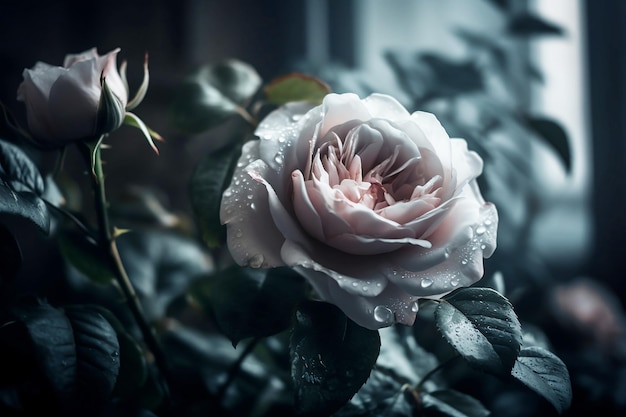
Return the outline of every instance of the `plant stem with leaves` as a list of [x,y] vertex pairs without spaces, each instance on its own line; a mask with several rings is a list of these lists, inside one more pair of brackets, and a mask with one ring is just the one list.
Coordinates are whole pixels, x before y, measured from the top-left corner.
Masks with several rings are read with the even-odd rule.
[[[141,303],[130,279],[123,265],[116,242],[116,236],[111,227],[108,212],[108,203],[107,203],[101,154],[101,147],[102,137],[95,145],[87,146],[92,168],[92,180],[95,196],[95,204],[99,233],[98,242],[105,253],[117,283],[124,294],[127,305],[140,329],[147,347],[154,357],[155,362],[166,382],[171,379],[169,375],[169,369],[166,357],[152,328],[146,319]],[[169,388],[167,383],[163,387],[165,396],[169,396]]]

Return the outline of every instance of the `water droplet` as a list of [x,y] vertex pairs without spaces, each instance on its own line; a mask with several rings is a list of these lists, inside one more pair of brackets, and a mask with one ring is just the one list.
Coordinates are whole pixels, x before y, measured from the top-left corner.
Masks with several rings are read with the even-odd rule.
[[252,194],[250,194],[246,197],[251,200],[252,199],[254,198],[254,195]]
[[363,286],[362,289],[363,292],[367,292],[369,289],[369,287],[367,286]]
[[243,233],[241,230],[237,230],[235,234],[235,237],[240,238],[242,237]]
[[119,357],[119,353],[118,351],[114,351],[111,353],[111,357],[115,360]]
[[484,223],[486,226],[490,226],[492,223],[492,221],[488,219],[484,221]]
[[282,164],[284,162],[284,158],[282,154],[278,153],[277,153],[274,158],[274,161],[278,164]]
[[257,254],[249,258],[248,262],[251,268],[258,268],[262,266],[264,259],[263,255],[259,254]]
[[452,279],[451,278],[450,285],[454,287],[458,286],[460,282],[459,278],[456,277]]
[[477,235],[481,235],[485,233],[486,231],[486,227],[481,225],[476,228],[475,232]]
[[355,287],[359,286],[358,285],[358,282],[354,281],[353,283],[352,281],[352,286]]
[[374,308],[374,316],[375,320],[381,323],[390,323],[393,319],[393,312],[388,308],[384,306],[380,305]]
[[383,285],[379,282],[377,282],[376,285],[376,287],[380,287]]
[[300,120],[302,116],[303,115],[298,114],[294,114],[291,116],[291,120],[295,122]]
[[450,257],[450,250],[449,248],[445,248],[444,252],[444,256],[446,259]]
[[254,203],[251,203],[250,206],[251,209],[254,210],[256,209],[256,207]]
[[223,194],[224,197],[229,197],[233,195],[231,194],[233,194],[231,189],[229,188],[225,190]]
[[415,313],[417,313],[419,309],[419,305],[417,301],[414,301],[411,305],[411,311]]
[[482,244],[481,247],[482,250],[484,250],[488,247],[484,244]]
[[420,284],[422,288],[426,288],[430,287],[433,283],[433,280],[428,278],[423,278]]
[[461,264],[466,265],[468,263],[467,259],[463,259],[461,262]]

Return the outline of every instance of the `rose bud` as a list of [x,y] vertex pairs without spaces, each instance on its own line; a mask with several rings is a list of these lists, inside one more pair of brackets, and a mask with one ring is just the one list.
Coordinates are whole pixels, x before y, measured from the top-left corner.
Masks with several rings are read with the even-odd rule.
[[305,103],[288,103],[268,115],[258,126],[256,133],[259,139],[245,143],[230,185],[224,192],[221,205],[221,222],[226,224],[229,250],[237,264],[255,267],[291,266],[307,279],[322,300],[336,305],[352,320],[366,328],[376,329],[396,323],[414,324],[419,298],[438,298],[457,288],[473,284],[483,276],[483,260],[495,251],[498,218],[495,206],[484,201],[476,181],[484,166],[480,156],[467,148],[465,139],[451,139],[433,114],[422,112],[409,113],[398,101],[388,95],[374,94],[362,100],[354,94],[328,94],[320,106],[313,107]]
[[95,140],[101,135],[117,129],[123,122],[128,101],[128,90],[125,82],[118,71],[116,61],[119,48],[101,56],[97,52],[96,47],[79,54],[71,54],[66,56],[62,67],[39,62],[31,69],[25,69],[23,73],[23,82],[18,86],[17,99],[25,103],[28,127],[35,140],[45,147],[61,147],[71,142]]

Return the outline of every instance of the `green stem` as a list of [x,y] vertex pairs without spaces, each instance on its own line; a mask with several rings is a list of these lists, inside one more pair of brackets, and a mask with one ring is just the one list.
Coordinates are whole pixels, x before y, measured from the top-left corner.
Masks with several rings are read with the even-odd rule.
[[437,366],[424,375],[416,386],[415,389],[416,391],[420,391],[424,383],[432,377],[436,373],[453,363],[456,360],[461,357],[458,353],[457,354],[448,359]]
[[[169,368],[166,357],[152,328],[145,317],[141,303],[123,265],[109,221],[102,163],[99,146],[97,146],[92,159],[93,167],[93,183],[95,194],[97,218],[99,229],[99,244],[104,250],[115,273],[115,278],[125,297],[127,305],[142,333],[144,341],[154,357],[157,366],[166,382],[171,379],[169,375]],[[164,387],[164,396],[169,397],[169,389],[166,383]]]
[[245,360],[254,349],[260,340],[260,338],[255,338],[250,341],[241,354],[229,369],[227,377],[223,384],[220,387],[216,395],[216,398],[221,399],[223,398],[227,390],[234,380],[238,373],[244,360]]

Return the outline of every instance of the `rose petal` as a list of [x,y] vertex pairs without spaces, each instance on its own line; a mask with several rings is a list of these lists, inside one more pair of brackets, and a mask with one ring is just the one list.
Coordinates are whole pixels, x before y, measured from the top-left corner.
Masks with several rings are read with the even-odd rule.
[[[280,248],[284,241],[284,237],[272,221],[259,221],[259,219],[271,219],[267,190],[262,184],[252,179],[246,171],[247,166],[259,156],[259,141],[249,141],[242,148],[242,154],[236,167],[231,184],[224,192],[221,203],[220,212],[221,223],[227,225],[227,242],[229,250],[234,260],[241,265],[250,265],[266,267],[273,267],[285,265],[280,256]],[[262,167],[256,166],[257,172],[262,175]]]
[[371,115],[364,104],[356,94],[348,93],[344,94],[328,94],[324,99],[322,105],[322,123],[320,131],[320,136],[324,136],[329,130],[335,126],[340,125],[351,120],[357,120],[366,121],[371,119]]
[[362,100],[371,115],[375,118],[388,119],[394,121],[401,121],[409,118],[410,114],[402,104],[394,98],[388,95],[373,93]]
[[324,263],[317,262],[316,259],[320,253],[315,253],[315,246],[308,249],[295,242],[287,240],[283,245],[281,249],[281,256],[286,265],[293,267],[301,267],[307,270],[316,271],[321,273],[326,277],[332,278],[342,289],[351,294],[366,295],[374,296],[379,294],[389,282],[380,271],[375,271],[371,275],[372,270],[367,271],[359,265],[350,265],[348,269],[355,273],[355,277],[341,272],[347,265],[342,263],[348,259],[337,259],[337,254],[335,253],[335,259],[330,262],[323,255],[319,258],[324,259]]
[[350,293],[337,282],[321,272],[305,268],[296,268],[296,270],[308,280],[322,299],[339,307],[351,320],[368,329],[375,330],[398,323],[410,326],[414,323],[417,312],[416,297],[408,294],[392,284],[388,284],[385,289],[375,296],[357,295]]

